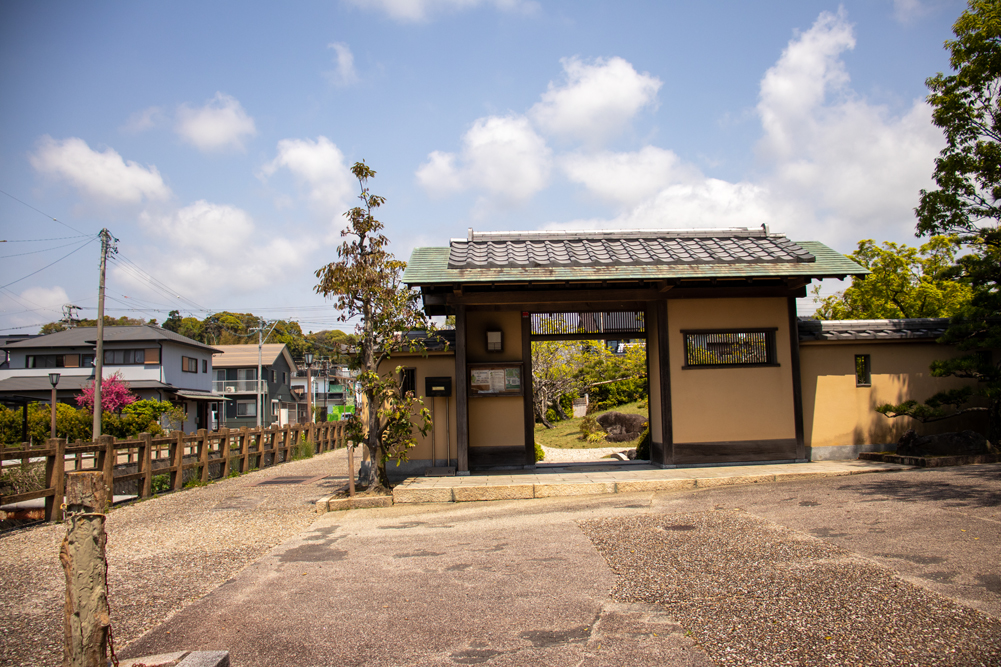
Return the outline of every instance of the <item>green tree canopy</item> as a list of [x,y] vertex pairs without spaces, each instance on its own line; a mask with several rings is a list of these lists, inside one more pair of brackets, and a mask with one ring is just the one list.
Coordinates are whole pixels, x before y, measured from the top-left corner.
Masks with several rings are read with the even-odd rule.
[[[957,278],[954,263],[962,244],[956,236],[934,236],[919,248],[885,241],[880,248],[872,239],[859,241],[857,250],[848,256],[872,272],[868,276],[853,277],[851,286],[842,291],[819,300],[816,316],[824,320],[917,318],[930,317],[952,317],[968,304],[972,295],[969,284]],[[813,293],[819,295],[819,285]]]

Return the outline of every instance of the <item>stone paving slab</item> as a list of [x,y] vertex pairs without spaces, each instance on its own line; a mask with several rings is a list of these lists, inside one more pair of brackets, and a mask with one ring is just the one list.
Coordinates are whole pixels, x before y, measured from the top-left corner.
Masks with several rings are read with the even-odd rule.
[[617,470],[569,472],[563,468],[538,468],[534,471],[523,471],[450,477],[410,477],[394,487],[393,502],[399,504],[462,502],[665,491],[682,491],[690,489],[794,481],[812,478],[907,470],[910,466],[870,461],[824,461],[820,462],[660,469],[649,466],[624,466]]

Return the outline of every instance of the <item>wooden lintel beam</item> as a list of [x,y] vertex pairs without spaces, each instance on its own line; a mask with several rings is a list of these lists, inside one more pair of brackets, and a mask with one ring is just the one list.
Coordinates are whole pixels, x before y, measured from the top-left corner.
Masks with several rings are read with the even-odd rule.
[[477,305],[514,304],[599,302],[640,301],[655,300],[660,292],[654,289],[593,289],[591,290],[550,290],[489,293],[468,292],[461,295],[452,294],[447,297],[446,304]]

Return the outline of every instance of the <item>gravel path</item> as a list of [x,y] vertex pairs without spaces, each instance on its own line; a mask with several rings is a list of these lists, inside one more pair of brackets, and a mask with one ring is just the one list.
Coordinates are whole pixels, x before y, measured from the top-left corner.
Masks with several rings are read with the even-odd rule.
[[[109,602],[116,648],[122,647],[227,580],[274,547],[305,529],[316,519],[315,500],[346,482],[346,452],[340,450],[306,459],[113,509],[108,516]],[[51,524],[0,534],[0,664],[32,667],[57,664],[61,661],[63,603],[66,585],[57,554],[66,529],[62,524]],[[310,483],[282,484],[260,484],[269,480],[290,477],[324,478]]]
[[611,596],[617,601],[662,604],[670,617],[679,622],[718,665],[837,665],[909,665],[1001,665],[1001,621],[904,581],[888,568],[816,538],[783,527],[739,510],[713,510],[701,512],[588,520],[579,523],[619,578]]
[[630,443],[624,443],[624,446],[600,448],[587,448],[573,449],[553,448],[542,446],[545,456],[543,463],[574,462],[599,460],[609,456],[615,452],[620,452],[627,451],[634,448]]

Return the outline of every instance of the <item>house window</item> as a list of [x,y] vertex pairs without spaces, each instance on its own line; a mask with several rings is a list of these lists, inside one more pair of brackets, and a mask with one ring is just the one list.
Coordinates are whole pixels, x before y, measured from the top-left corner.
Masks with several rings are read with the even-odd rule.
[[682,331],[685,347],[685,368],[706,368],[768,366],[777,366],[775,336],[777,329],[773,328],[763,329]]
[[288,376],[287,372],[283,371],[282,376],[282,384],[287,386],[288,382]]
[[[77,355],[30,355],[26,357],[26,368],[62,368],[67,366],[67,357],[74,357]],[[76,364],[70,364],[71,366]]]
[[182,357],[182,372],[198,373],[198,359],[189,357]]
[[237,417],[256,417],[257,413],[257,405],[256,401],[237,401]]
[[416,396],[416,390],[417,386],[416,379],[416,368],[403,368],[401,374],[401,393],[404,397],[409,392],[413,392]]
[[275,400],[271,400],[271,405],[272,409],[271,413],[273,417],[277,417],[279,414],[279,401]]
[[203,358],[202,363],[202,373],[207,373],[207,360]]
[[856,386],[861,387],[867,387],[871,386],[871,358],[869,354],[854,355],[855,363]]
[[136,365],[145,363],[145,349],[140,349],[130,350],[104,350],[104,365]]
[[245,368],[243,369],[237,369],[237,376],[236,391],[243,392],[257,391],[256,379],[257,380],[256,368]]
[[273,383],[277,382],[277,371],[273,370],[271,370],[271,382]]

